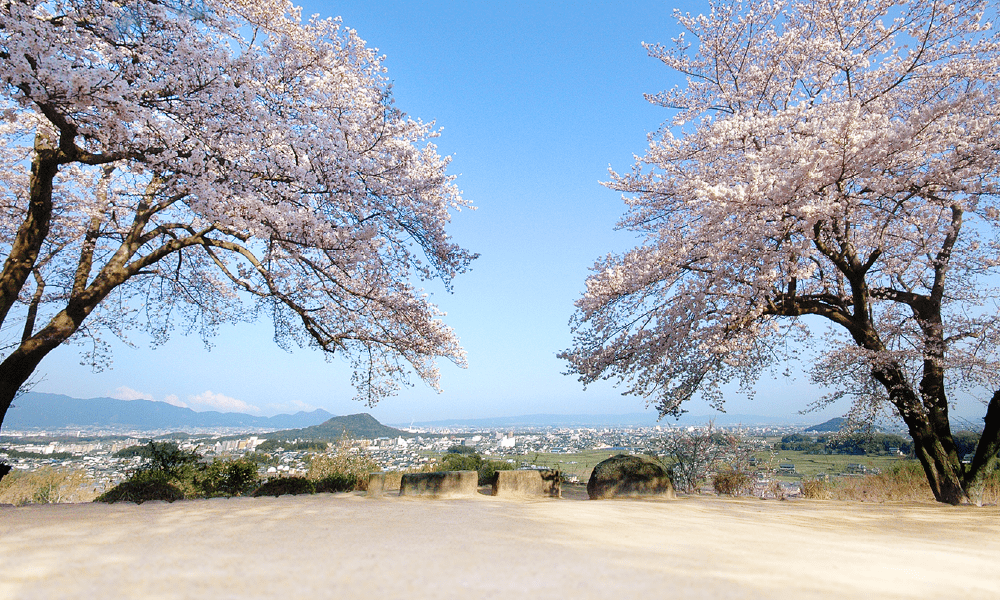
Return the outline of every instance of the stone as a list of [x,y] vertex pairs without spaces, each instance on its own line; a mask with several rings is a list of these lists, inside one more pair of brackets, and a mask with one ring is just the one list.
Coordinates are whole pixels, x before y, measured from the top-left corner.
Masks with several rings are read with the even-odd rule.
[[654,496],[664,498],[676,498],[674,490],[668,474],[662,464],[654,458],[643,455],[618,454],[603,461],[594,467],[587,488],[589,499],[603,499],[621,497],[641,497]]
[[402,475],[399,496],[420,496],[437,498],[475,496],[478,491],[478,471],[442,471],[440,472],[410,473]]
[[492,484],[492,496],[533,497],[561,497],[561,473],[557,470],[537,469],[529,470],[504,470],[496,471]]
[[380,472],[370,473],[368,479],[366,492],[366,496],[371,497],[377,497],[382,495],[389,491],[400,489],[403,473],[398,471],[389,471],[387,472]]

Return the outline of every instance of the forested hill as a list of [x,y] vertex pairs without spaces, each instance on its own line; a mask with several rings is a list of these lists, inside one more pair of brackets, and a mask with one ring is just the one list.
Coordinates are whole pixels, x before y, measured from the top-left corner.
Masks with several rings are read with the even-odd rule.
[[62,395],[28,392],[15,400],[3,423],[4,431],[25,430],[99,427],[150,430],[225,427],[230,428],[241,427],[265,429],[304,427],[320,422],[332,416],[329,412],[319,409],[309,412],[302,411],[291,415],[286,414],[267,417],[211,411],[200,412],[162,402],[143,400],[120,400],[109,398],[78,399]]
[[384,425],[366,412],[352,415],[334,417],[318,425],[297,429],[278,431],[267,434],[268,439],[292,440],[297,439],[323,441],[335,441],[343,437],[355,439],[374,439],[384,437],[401,437],[408,438],[416,436],[414,434]]

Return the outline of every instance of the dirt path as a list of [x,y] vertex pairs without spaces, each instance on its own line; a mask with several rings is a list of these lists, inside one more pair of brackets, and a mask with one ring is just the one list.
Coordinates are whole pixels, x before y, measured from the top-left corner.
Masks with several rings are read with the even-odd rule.
[[879,505],[814,501],[782,502],[751,499],[686,498],[671,502],[558,500],[518,501],[481,497],[457,500],[371,499],[349,494],[257,499],[246,498],[112,506],[92,504],[0,508],[0,598],[186,598],[495,598],[564,596],[578,598],[852,598],[1000,598],[1000,509],[915,504]]

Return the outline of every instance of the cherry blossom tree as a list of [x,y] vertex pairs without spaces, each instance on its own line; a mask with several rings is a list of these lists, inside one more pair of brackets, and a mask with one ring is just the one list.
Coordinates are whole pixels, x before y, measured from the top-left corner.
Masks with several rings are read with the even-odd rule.
[[418,287],[423,280],[439,279],[447,286],[476,257],[452,242],[445,229],[452,212],[467,206],[430,139],[437,135],[433,128],[396,110],[380,58],[338,20],[301,19],[300,10],[284,0],[13,0],[0,7],[0,256],[4,260],[0,280],[0,420],[44,356],[63,342],[86,343],[87,359],[99,367],[107,357],[105,337],[141,327],[161,344],[174,326],[209,337],[224,323],[265,316],[273,320],[278,345],[308,345],[351,360],[358,397],[372,404],[395,391],[414,374],[436,388],[438,357],[464,366],[464,352],[440,313]]
[[[681,404],[698,392],[721,410],[723,383],[737,381],[748,391],[762,375],[797,357],[809,360],[813,380],[834,390],[817,404],[852,398],[851,416],[862,421],[889,410],[905,422],[936,499],[950,503],[967,502],[995,462],[1000,445],[1000,381],[997,272],[1000,265],[998,170],[1000,163],[1000,43],[990,24],[996,7],[977,0],[827,0],[778,2],[752,0],[713,6],[709,15],[677,15],[684,32],[669,45],[648,44],[648,53],[687,77],[687,85],[647,97],[652,103],[676,110],[629,173],[612,172],[609,187],[622,191],[628,210],[619,226],[645,235],[640,247],[597,261],[573,320],[574,346],[561,354],[584,383],[613,379],[629,393],[650,398],[662,415],[682,413]],[[958,391],[983,397],[986,430],[970,465],[963,465],[952,436],[948,399]]]

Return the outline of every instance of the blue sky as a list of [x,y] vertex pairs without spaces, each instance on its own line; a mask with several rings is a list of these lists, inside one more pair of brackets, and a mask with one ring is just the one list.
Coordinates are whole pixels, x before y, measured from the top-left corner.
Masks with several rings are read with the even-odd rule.
[[[643,398],[625,397],[608,384],[584,390],[555,355],[571,343],[568,322],[591,265],[601,255],[636,245],[636,237],[613,229],[624,208],[618,194],[601,186],[609,166],[626,171],[647,146],[646,136],[669,117],[668,110],[648,104],[642,97],[684,82],[645,52],[640,42],[667,42],[679,32],[671,10],[702,12],[701,2],[558,3],[540,2],[394,2],[371,0],[305,3],[304,15],[342,16],[344,23],[384,55],[398,108],[443,129],[438,151],[454,157],[451,170],[464,193],[479,209],[456,214],[450,231],[457,242],[481,255],[470,273],[456,279],[452,295],[435,286],[428,288],[469,351],[467,371],[443,363],[441,395],[419,382],[369,411],[387,423],[542,413],[625,413],[646,410]],[[39,367],[43,379],[34,390],[80,397],[111,396],[175,401],[200,411],[211,408],[269,414],[321,407],[337,415],[370,410],[353,400],[347,364],[305,349],[286,354],[272,344],[269,324],[224,327],[208,352],[199,339],[178,334],[166,345],[153,351],[142,335],[132,335],[133,347],[114,343],[114,367],[98,374],[79,364],[79,347],[58,348]],[[762,382],[756,399],[750,403],[734,392],[728,400],[728,413],[790,416],[821,394],[799,379]],[[842,414],[846,407],[837,407],[804,418],[816,422]],[[711,409],[696,400],[688,408],[694,414],[707,414]]]

